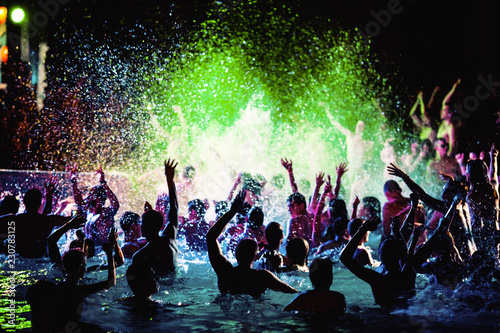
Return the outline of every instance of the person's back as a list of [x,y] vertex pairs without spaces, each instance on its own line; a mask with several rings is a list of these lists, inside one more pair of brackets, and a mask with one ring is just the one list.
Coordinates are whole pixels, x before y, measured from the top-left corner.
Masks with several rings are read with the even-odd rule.
[[165,163],[165,172],[169,193],[170,207],[168,215],[168,222],[160,237],[159,233],[163,225],[163,216],[160,212],[153,210],[148,210],[143,214],[142,219],[141,232],[148,242],[144,247],[134,254],[132,260],[133,264],[142,264],[147,263],[153,270],[157,277],[165,276],[175,271],[178,259],[177,235],[178,225],[178,208],[177,195],[174,180],[176,161],[168,159]]
[[244,239],[239,242],[236,248],[235,255],[239,266],[234,267],[222,253],[218,238],[228,223],[234,216],[241,206],[245,197],[245,191],[241,191],[237,196],[234,201],[229,212],[225,213],[212,227],[207,234],[206,238],[210,262],[218,278],[218,285],[219,289],[222,294],[248,294],[254,296],[259,296],[268,289],[290,293],[296,293],[295,289],[280,280],[272,273],[266,270],[258,270],[251,268],[256,257],[258,248],[257,243],[251,239]]
[[338,314],[343,314],[346,309],[346,301],[344,295],[338,292],[329,290],[333,280],[332,267],[332,262],[328,259],[320,259],[316,258],[309,267],[309,276],[315,290],[309,290],[304,292],[299,295],[289,304],[282,310],[287,311],[323,312],[332,312]]
[[163,218],[160,212],[149,210],[143,214],[142,221],[142,232],[148,241],[148,243],[141,249],[134,254],[132,259],[134,263],[145,263],[149,264],[155,273],[156,276],[164,276],[175,271],[178,257],[178,249],[176,240],[166,236],[159,236],[158,234],[163,223]]

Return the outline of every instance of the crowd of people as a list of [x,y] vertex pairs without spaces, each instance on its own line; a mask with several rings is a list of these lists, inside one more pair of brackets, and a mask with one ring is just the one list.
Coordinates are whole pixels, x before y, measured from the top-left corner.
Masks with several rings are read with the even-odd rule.
[[[217,278],[220,294],[246,294],[258,297],[268,290],[294,294],[300,292],[279,278],[280,273],[308,274],[314,289],[301,292],[285,307],[284,311],[326,311],[342,315],[346,310],[346,299],[341,293],[330,290],[333,281],[332,258],[336,255],[347,269],[371,287],[375,303],[384,309],[404,308],[415,294],[416,273],[427,275],[430,282],[456,288],[465,281],[471,284],[490,283],[499,277],[499,248],[500,234],[498,222],[499,203],[497,165],[498,152],[492,143],[489,153],[464,155],[455,151],[455,134],[450,124],[449,99],[459,82],[458,80],[442,104],[443,127],[434,135],[423,106],[420,115],[415,115],[416,106],[423,104],[421,93],[410,115],[421,128],[422,150],[418,153],[418,144],[412,145],[411,153],[387,164],[387,174],[392,178],[385,181],[383,189],[386,200],[383,204],[373,195],[355,199],[348,203],[339,195],[343,176],[351,165],[342,162],[336,169],[336,180],[334,186],[330,176],[320,172],[316,175],[314,190],[308,199],[301,193],[295,180],[292,160],[283,157],[281,164],[288,174],[292,191],[287,200],[289,219],[286,224],[281,221],[265,221],[263,193],[266,185],[264,177],[239,174],[225,201],[214,202],[216,221],[207,221],[206,213],[210,203],[206,198],[189,198],[186,217],[181,216],[175,176],[178,163],[172,159],[165,160],[166,192],[159,194],[154,207],[146,201],[143,212],[126,212],[115,222],[120,202],[108,185],[102,167],[98,168],[99,183],[84,194],[78,186],[78,168],[74,165],[68,168],[74,199],[77,209],[72,216],[54,214],[53,195],[57,182],[53,179],[47,184],[44,194],[34,187],[24,194],[23,201],[26,211],[18,214],[19,202],[14,196],[5,196],[0,204],[0,239],[9,242],[8,224],[14,220],[16,227],[15,237],[17,255],[24,258],[38,258],[46,256],[65,274],[65,280],[58,284],[44,280],[38,281],[29,288],[26,299],[31,306],[33,331],[58,331],[69,322],[78,322],[82,303],[85,296],[113,286],[116,282],[116,267],[127,264],[126,279],[136,302],[148,302],[159,289],[158,280],[168,278],[176,271],[180,249],[180,239],[192,253],[206,253]],[[444,184],[440,198],[436,198],[411,175],[419,168],[438,175]],[[85,272],[92,269],[108,270],[108,280],[92,284],[79,284]],[[87,259],[99,251],[106,253],[107,263],[96,267],[86,267]],[[68,239],[70,249],[61,254],[60,239],[70,230],[77,230],[76,239]],[[378,252],[373,255],[367,245],[371,231],[381,236]],[[410,189],[410,197],[404,197],[399,179]],[[186,186],[182,186],[184,198],[190,194]],[[192,166],[184,170],[185,175],[193,174]],[[433,146],[436,156],[429,157]],[[123,234],[123,241],[119,241],[119,234]]]

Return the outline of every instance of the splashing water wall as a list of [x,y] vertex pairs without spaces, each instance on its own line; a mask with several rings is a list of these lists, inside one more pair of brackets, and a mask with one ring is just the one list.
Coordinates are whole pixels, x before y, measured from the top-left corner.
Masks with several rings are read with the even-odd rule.
[[[53,51],[50,62],[65,64],[49,72],[49,77],[70,93],[60,102],[61,91],[52,91],[48,97],[48,103],[63,109],[66,137],[57,132],[48,139],[62,149],[43,153],[57,165],[75,160],[84,169],[90,169],[100,162],[109,168],[127,172],[139,196],[153,200],[157,186],[163,181],[159,168],[166,157],[172,157],[180,161],[180,167],[191,164],[196,168],[200,185],[210,198],[219,200],[225,198],[238,172],[260,173],[269,181],[274,175],[285,172],[278,161],[285,156],[293,160],[296,177],[314,183],[314,175],[320,171],[334,175],[335,166],[347,159],[346,150],[350,142],[331,122],[336,121],[353,133],[359,120],[365,121],[364,142],[372,142],[373,149],[357,149],[364,157],[364,168],[353,162],[344,184],[346,189],[357,179],[363,179],[365,170],[372,175],[381,175],[383,166],[378,156],[383,143],[400,124],[392,123],[398,107],[391,109],[391,87],[376,68],[378,61],[370,49],[370,43],[352,30],[340,28],[330,21],[318,23],[292,6],[280,5],[263,7],[250,0],[229,11],[222,6],[212,8],[193,30],[182,34],[170,32],[170,39],[163,39],[158,32],[140,25],[114,34],[105,34],[104,42],[96,36],[82,40],[83,32],[67,34],[69,27],[61,24],[58,38],[59,48],[72,50],[69,56]],[[300,189],[307,196],[312,189],[313,184]],[[68,76],[78,84],[66,82]]]

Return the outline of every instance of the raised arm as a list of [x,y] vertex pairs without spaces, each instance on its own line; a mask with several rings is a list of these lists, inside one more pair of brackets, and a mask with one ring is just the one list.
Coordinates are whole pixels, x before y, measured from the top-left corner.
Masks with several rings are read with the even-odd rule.
[[53,194],[57,185],[57,181],[55,177],[51,176],[46,184],[45,191],[45,202],[42,214],[47,215],[51,214],[52,212],[53,200]]
[[100,165],[98,170],[94,171],[97,172],[95,173],[100,175],[100,182],[103,187],[110,202],[110,207],[113,211],[113,216],[118,211],[119,207],[119,202],[116,196],[111,190],[108,185],[105,179],[105,176],[101,165]]
[[355,275],[359,278],[366,282],[370,284],[374,283],[376,279],[381,277],[382,275],[371,269],[366,268],[358,263],[353,257],[358,246],[361,240],[365,235],[369,231],[375,231],[377,227],[380,222],[380,218],[374,217],[363,223],[359,229],[356,233],[351,239],[346,246],[342,251],[340,257],[340,261]]
[[417,193],[411,193],[410,195],[411,205],[412,203],[411,208],[400,230],[404,241],[406,244],[409,241],[414,229],[415,214],[418,207],[419,199],[419,197]]
[[233,186],[233,187],[229,193],[227,200],[227,201],[231,201],[233,199],[234,193],[235,193],[238,186],[241,183],[242,179],[242,173],[240,172],[237,176],[237,177]]
[[125,261],[123,253],[118,243],[118,237],[117,230],[114,226],[113,229],[112,227],[108,236],[108,240],[113,247],[114,253],[113,259],[116,267],[123,265],[124,261]]
[[490,183],[492,183],[498,191],[498,182],[497,167],[497,163],[498,151],[495,147],[495,143],[493,143],[490,150],[490,158],[489,177]]
[[169,194],[169,201],[170,205],[168,213],[168,223],[164,230],[162,235],[168,237],[172,239],[176,239],[179,221],[178,210],[178,203],[175,183],[174,180],[175,173],[175,169],[178,163],[173,159],[172,160],[168,159],[164,164],[165,169],[165,173]]
[[334,199],[338,198],[341,186],[341,179],[344,173],[348,171],[347,166],[348,165],[344,162],[340,164],[339,165],[336,169],[337,176],[336,183],[334,190],[329,195],[330,199]]
[[[422,117],[425,116],[425,106],[423,100],[423,95],[422,91],[420,91],[417,96],[417,98],[415,102],[410,111],[410,116],[413,120],[414,124],[420,127],[424,126],[423,125],[423,121]],[[420,115],[416,115],[415,112],[417,109],[420,104]]]
[[61,236],[71,229],[77,229],[83,226],[86,221],[84,217],[77,215],[68,222],[61,227],[56,230],[50,235],[48,236],[47,240],[49,256],[51,260],[51,262],[61,267],[62,267],[62,258],[57,243]]
[[461,81],[460,77],[453,85],[451,89],[447,94],[443,100],[442,104],[442,108],[445,108],[447,104],[448,103],[450,102],[452,97],[455,92],[456,88]]
[[281,161],[282,166],[286,169],[289,175],[290,182],[293,194],[298,192],[298,187],[295,181],[293,171],[293,164],[291,159],[289,160],[286,159],[288,158],[282,158]]
[[72,184],[73,194],[74,199],[79,209],[84,210],[84,203],[82,194],[79,188],[77,183],[78,181],[78,174],[77,167],[75,164],[67,167],[66,170],[69,171],[70,176],[70,180]]
[[228,223],[232,219],[243,204],[246,195],[246,191],[242,189],[235,198],[231,206],[230,210],[220,217],[207,233],[206,238],[208,252],[210,261],[213,268],[216,272],[220,271],[225,266],[229,264],[230,265],[229,261],[226,259],[222,253],[218,239],[218,238],[225,228]]
[[314,214],[316,210],[320,196],[320,191],[321,187],[325,181],[323,172],[319,172],[316,176],[316,183],[313,196],[311,201],[308,207],[308,212]]
[[297,290],[286,283],[280,280],[276,275],[271,272],[267,270],[261,270],[260,273],[261,274],[265,276],[265,283],[267,287],[268,288],[274,291],[276,291],[286,293],[297,293]]
[[357,211],[360,201],[358,196],[355,196],[355,200],[354,200],[352,208],[353,208],[351,216],[351,220],[357,218]]
[[437,210],[441,212],[446,212],[447,208],[444,202],[440,200],[433,198],[430,196],[404,172],[397,166],[395,164],[391,163],[387,168],[389,174],[401,178],[409,188],[413,192],[417,194],[421,200],[431,208]]
[[324,240],[322,239],[321,234],[320,227],[321,217],[325,203],[326,197],[331,190],[331,186],[329,176],[323,192],[316,208],[316,212],[315,212],[312,230],[312,235],[313,247],[319,246]]

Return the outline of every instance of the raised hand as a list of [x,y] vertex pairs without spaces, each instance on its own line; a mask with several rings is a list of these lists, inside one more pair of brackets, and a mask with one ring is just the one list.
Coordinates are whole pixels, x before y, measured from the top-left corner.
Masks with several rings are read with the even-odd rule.
[[327,193],[331,192],[332,190],[331,179],[330,175],[327,175],[325,189],[324,187],[324,192]]
[[82,215],[77,215],[71,219],[68,223],[68,227],[69,227],[72,229],[78,229],[82,227],[83,227],[86,222],[86,218]]
[[324,173],[323,172],[319,172],[316,176],[316,185],[318,188],[318,189],[323,185],[325,181],[324,177]]
[[164,164],[165,170],[165,175],[167,179],[173,180],[173,179],[175,175],[175,169],[178,164],[173,158],[171,161],[170,157],[167,161],[166,159]]
[[412,205],[412,207],[417,207],[419,202],[419,195],[417,193],[413,192],[410,194],[410,198]]
[[96,171],[95,169],[95,175],[99,175],[100,176],[99,181],[102,183],[106,182],[105,181],[105,177],[104,172],[102,168],[102,165],[99,165],[99,167]]
[[391,229],[393,230],[393,234],[395,234],[400,231],[401,226],[399,217],[397,216],[395,216],[391,218]]
[[53,176],[51,176],[46,184],[45,189],[47,194],[53,194],[58,183],[57,179]]
[[359,205],[360,201],[359,197],[358,197],[356,194],[355,199],[353,203],[353,208],[357,207]]
[[118,244],[118,238],[117,229],[114,227],[112,227],[108,235],[108,240],[111,244],[116,245]]
[[231,206],[231,210],[236,212],[237,211],[241,208],[245,199],[246,195],[246,190],[241,190],[237,195],[233,201],[232,205]]
[[457,153],[455,156],[455,160],[457,161],[460,166],[464,165],[465,155],[464,153]]
[[490,156],[493,160],[493,158],[497,158],[497,157],[499,153],[497,149],[495,149],[495,143],[492,144],[489,154],[490,152]]
[[399,168],[399,167],[392,163],[390,163],[390,164],[387,168],[389,174],[401,178],[406,178],[409,176],[404,172]]
[[76,179],[78,175],[78,169],[76,163],[72,164],[71,164],[67,166],[66,167],[66,171],[69,172],[70,178],[71,181],[76,180]]
[[372,217],[363,224],[363,225],[367,230],[371,231],[375,231],[381,222],[380,218],[376,217]]
[[342,177],[343,174],[348,171],[347,166],[348,165],[344,162],[337,166],[336,169],[337,177]]
[[281,159],[281,163],[284,168],[289,171],[293,170],[293,164],[291,159],[289,160],[288,161],[286,157]]

